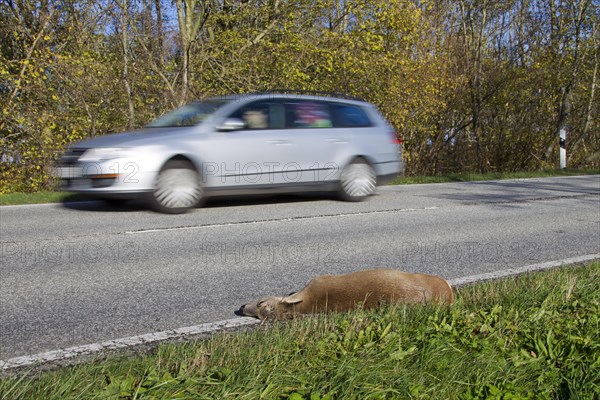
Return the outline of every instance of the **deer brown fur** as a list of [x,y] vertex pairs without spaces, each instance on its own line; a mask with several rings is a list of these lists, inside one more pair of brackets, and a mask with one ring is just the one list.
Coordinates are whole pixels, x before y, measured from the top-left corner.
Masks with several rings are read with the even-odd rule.
[[452,289],[447,281],[440,277],[432,275],[409,273],[391,269],[372,269],[341,275],[325,275],[314,278],[300,291],[284,297],[271,296],[262,298],[244,305],[239,309],[239,314],[258,318],[262,320],[284,320],[293,318],[296,314],[308,314],[329,311],[347,311],[359,306],[366,308],[375,307],[383,301],[388,303],[421,304],[430,302],[451,304],[454,299]]

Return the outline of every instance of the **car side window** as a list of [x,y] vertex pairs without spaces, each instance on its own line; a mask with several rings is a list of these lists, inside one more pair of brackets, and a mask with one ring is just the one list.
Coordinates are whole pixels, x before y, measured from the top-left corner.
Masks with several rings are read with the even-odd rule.
[[240,108],[230,115],[230,118],[236,118],[244,121],[248,130],[271,129],[283,129],[285,126],[285,113],[283,105],[278,103],[260,101],[250,103]]
[[330,111],[330,107],[326,104],[322,102],[312,101],[297,101],[299,102],[286,103],[286,112],[287,128],[328,128],[333,127],[333,124]]
[[333,106],[334,122],[335,127],[368,127],[372,126],[372,123],[365,111],[360,107],[352,105],[346,104],[337,104]]

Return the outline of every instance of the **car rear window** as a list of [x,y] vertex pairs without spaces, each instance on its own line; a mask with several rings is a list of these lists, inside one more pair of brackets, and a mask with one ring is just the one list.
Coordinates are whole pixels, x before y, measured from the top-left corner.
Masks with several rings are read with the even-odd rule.
[[337,127],[369,127],[373,125],[367,114],[361,107],[353,105],[343,104],[333,104],[334,125]]
[[329,128],[333,127],[332,117],[330,111],[330,107],[326,104],[322,102],[312,101],[298,101],[300,102],[288,103],[286,105],[286,114],[287,126],[291,128]]

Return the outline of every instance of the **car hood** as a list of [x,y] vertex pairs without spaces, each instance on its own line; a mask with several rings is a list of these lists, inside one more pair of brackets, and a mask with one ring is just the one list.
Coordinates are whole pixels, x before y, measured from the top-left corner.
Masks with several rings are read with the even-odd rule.
[[134,131],[121,133],[104,135],[80,141],[70,147],[83,148],[92,148],[133,147],[143,145],[160,144],[164,144],[166,139],[172,138],[197,130],[189,127],[183,127],[179,128],[146,128]]

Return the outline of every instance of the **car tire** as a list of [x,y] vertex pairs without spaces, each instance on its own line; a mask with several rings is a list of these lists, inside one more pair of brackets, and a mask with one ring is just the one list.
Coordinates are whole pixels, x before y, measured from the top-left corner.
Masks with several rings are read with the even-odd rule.
[[340,186],[338,191],[339,195],[342,200],[355,202],[364,200],[365,199],[374,193],[376,185],[376,177],[373,169],[369,163],[362,158],[356,158],[342,170],[340,178]]
[[155,182],[153,191],[148,194],[148,203],[153,210],[163,213],[174,214],[179,214],[184,213],[193,208],[199,206],[204,197],[204,188],[202,184],[201,177],[198,172],[190,162],[182,160],[171,160],[166,163],[157,176]]

